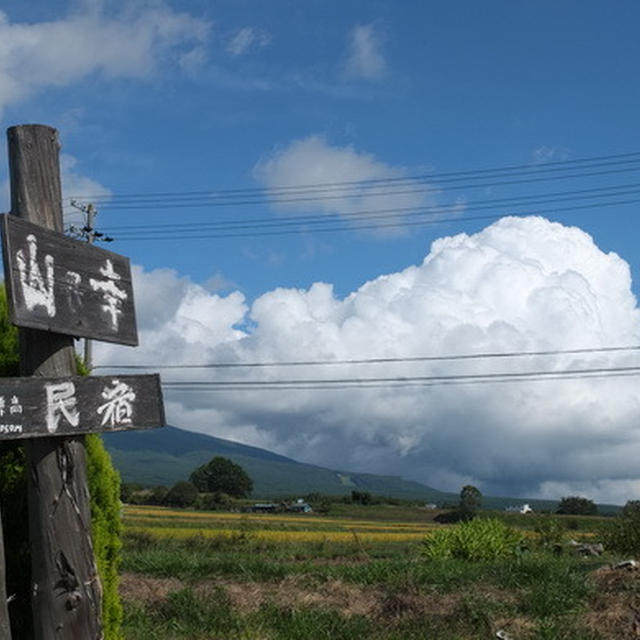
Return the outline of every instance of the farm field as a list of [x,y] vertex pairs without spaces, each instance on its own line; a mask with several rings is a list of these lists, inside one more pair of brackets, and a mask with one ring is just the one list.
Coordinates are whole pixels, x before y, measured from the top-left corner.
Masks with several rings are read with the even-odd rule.
[[[265,640],[314,639],[340,640],[370,638],[375,640],[460,639],[493,638],[501,628],[515,640],[544,639],[592,640],[633,637],[640,625],[634,612],[640,592],[640,581],[635,572],[608,568],[618,557],[581,558],[540,549],[534,530],[544,517],[512,520],[520,529],[528,548],[514,557],[473,562],[457,558],[427,559],[423,554],[423,539],[451,526],[433,523],[433,515],[415,508],[413,520],[382,519],[386,511],[372,508],[368,519],[366,508],[355,510],[351,517],[309,514],[250,514],[192,511],[154,507],[126,506],[124,513],[125,531],[121,583],[125,613],[124,630],[126,640],[238,639]],[[566,537],[596,540],[602,519],[571,519]]]

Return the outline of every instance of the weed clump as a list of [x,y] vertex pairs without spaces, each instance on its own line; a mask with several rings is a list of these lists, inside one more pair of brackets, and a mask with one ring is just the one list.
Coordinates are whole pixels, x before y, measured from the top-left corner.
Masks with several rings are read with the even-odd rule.
[[427,536],[423,542],[422,554],[429,559],[442,559],[455,558],[471,561],[490,561],[517,554],[522,544],[522,535],[499,520],[495,519],[475,519],[467,522],[462,522],[449,528],[437,530]]
[[555,550],[561,547],[564,541],[565,535],[565,529],[559,520],[546,517],[537,520],[533,529],[537,535],[537,544],[540,548],[548,550]]
[[610,551],[623,554],[635,554],[640,553],[640,509],[627,509],[626,506],[621,515],[616,518],[612,524],[601,532],[605,548]]

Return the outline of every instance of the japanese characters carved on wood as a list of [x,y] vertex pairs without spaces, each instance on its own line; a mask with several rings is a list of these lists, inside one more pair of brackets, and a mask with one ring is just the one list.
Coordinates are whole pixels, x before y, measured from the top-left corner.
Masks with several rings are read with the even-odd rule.
[[1,218],[4,264],[11,321],[18,326],[47,330],[74,336],[130,345],[138,344],[129,260],[125,257],[68,237],[5,213]]
[[165,421],[159,375],[136,375],[132,376],[114,376],[47,378],[0,378],[0,440],[44,436],[51,436],[150,428],[164,426]]

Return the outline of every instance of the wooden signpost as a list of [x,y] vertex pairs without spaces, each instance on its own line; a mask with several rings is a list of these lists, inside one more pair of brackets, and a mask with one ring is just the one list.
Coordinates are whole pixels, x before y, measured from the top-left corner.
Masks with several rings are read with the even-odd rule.
[[5,276],[11,321],[18,326],[53,331],[58,333],[135,346],[138,342],[129,259],[122,256],[4,213],[1,217],[0,228],[2,232]]
[[7,438],[26,438],[84,433],[152,428],[164,424],[163,406],[157,401],[161,394],[159,375],[139,375],[135,376],[72,377],[66,378],[0,378],[0,440]]
[[[73,336],[131,345],[138,344],[129,259],[62,235],[62,213],[59,170],[59,144],[56,130],[39,124],[11,127],[8,132],[11,191],[11,215],[1,216],[4,263],[10,318],[19,329],[21,378],[0,378],[0,439],[25,438],[29,487],[29,522],[32,562],[32,603],[35,640],[102,640],[101,590],[92,547],[84,433],[164,426],[165,422],[160,383],[158,375],[83,377],[76,376]],[[11,640],[4,585],[0,583],[0,640]],[[0,582],[4,584],[4,561],[0,544]]]

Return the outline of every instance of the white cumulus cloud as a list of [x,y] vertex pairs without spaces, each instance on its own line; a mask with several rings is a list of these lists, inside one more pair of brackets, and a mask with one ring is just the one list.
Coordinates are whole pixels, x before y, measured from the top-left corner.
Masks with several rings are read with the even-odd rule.
[[[265,293],[249,305],[238,291],[222,297],[170,271],[136,272],[137,306],[141,330],[141,348],[132,351],[106,344],[97,348],[97,359],[106,364],[131,362],[170,363],[294,361],[403,357],[509,351],[562,350],[574,348],[640,344],[640,311],[632,291],[628,264],[615,253],[603,253],[585,232],[537,217],[505,218],[473,235],[461,234],[436,240],[422,263],[371,280],[344,298],[337,297],[330,284],[317,282],[305,290],[277,289]],[[576,492],[596,499],[619,501],[639,497],[640,405],[637,377],[458,385],[242,391],[167,391],[169,419],[174,424],[270,448],[300,459],[339,469],[401,474],[455,492],[467,481],[478,485],[485,493],[558,497]],[[281,380],[398,377],[591,368],[636,365],[638,356],[632,353],[564,354],[523,358],[284,368],[166,371],[164,380]]]
[[406,167],[389,165],[379,160],[372,154],[356,150],[351,144],[343,147],[330,145],[322,135],[312,135],[292,142],[286,146],[275,150],[261,159],[253,169],[253,176],[267,188],[271,201],[277,209],[291,213],[339,214],[356,227],[372,228],[378,232],[395,233],[403,222],[408,209],[416,209],[432,203],[432,194],[424,184],[408,184],[397,180],[408,176]]
[[4,12],[0,11],[0,110],[10,104],[16,103],[47,87],[71,85],[92,74],[98,73],[110,78],[144,78],[153,73],[161,63],[172,62],[193,65],[193,51],[199,52],[208,32],[209,24],[182,12],[177,12],[161,2],[144,1],[137,3],[126,3],[118,13],[106,13],[102,3],[83,3],[79,11],[49,22],[31,23],[12,23]]

